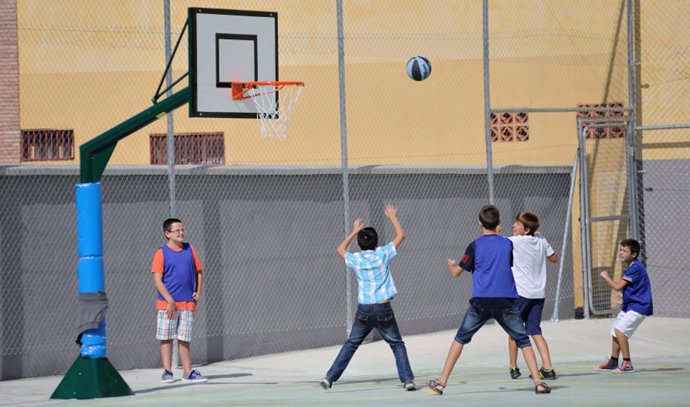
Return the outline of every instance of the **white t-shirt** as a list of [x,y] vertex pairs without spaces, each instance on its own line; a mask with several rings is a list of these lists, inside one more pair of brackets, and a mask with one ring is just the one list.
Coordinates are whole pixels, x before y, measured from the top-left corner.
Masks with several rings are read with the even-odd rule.
[[551,246],[543,236],[537,234],[533,236],[526,235],[522,236],[512,236],[508,238],[513,242],[513,265],[512,270],[518,293],[521,297],[535,299],[545,298],[546,274],[546,262],[547,258],[555,253]]

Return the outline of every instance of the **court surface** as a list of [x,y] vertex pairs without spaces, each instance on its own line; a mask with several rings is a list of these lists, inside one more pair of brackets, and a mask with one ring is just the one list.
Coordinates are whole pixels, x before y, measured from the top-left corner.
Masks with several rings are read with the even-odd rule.
[[[384,341],[367,343],[359,349],[342,378],[328,391],[323,390],[318,384],[338,352],[339,346],[277,354],[222,362],[196,367],[209,379],[209,383],[189,384],[180,381],[170,384],[160,383],[161,369],[144,369],[119,372],[134,392],[134,396],[86,400],[53,400],[49,398],[63,376],[42,377],[0,382],[0,406],[159,406],[164,405],[197,406],[350,406],[370,404],[378,406],[539,405],[561,406],[580,405],[673,406],[690,404],[690,319],[652,317],[645,320],[631,340],[632,361],[637,372],[629,374],[602,373],[593,369],[610,354],[610,329],[613,319],[575,320],[543,323],[544,335],[549,344],[558,379],[549,382],[553,389],[550,395],[535,395],[525,362],[520,355],[519,364],[524,376],[512,381],[508,373],[507,337],[496,324],[486,325],[465,348],[456,366],[443,396],[432,395],[424,383],[440,374],[454,331],[404,337],[419,390],[405,393],[398,381],[392,352]],[[176,369],[175,375],[178,380],[182,372]]]

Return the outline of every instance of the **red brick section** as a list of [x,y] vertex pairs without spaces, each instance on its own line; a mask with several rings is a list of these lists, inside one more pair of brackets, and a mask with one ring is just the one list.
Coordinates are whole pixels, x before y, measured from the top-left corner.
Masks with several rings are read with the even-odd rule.
[[20,164],[20,134],[19,105],[19,72],[18,49],[17,14],[16,0],[0,0],[0,165],[7,164]]

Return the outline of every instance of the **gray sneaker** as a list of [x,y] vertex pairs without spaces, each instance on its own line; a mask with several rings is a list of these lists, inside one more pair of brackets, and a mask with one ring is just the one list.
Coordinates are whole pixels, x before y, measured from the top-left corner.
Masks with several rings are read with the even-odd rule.
[[189,374],[187,376],[183,376],[181,381],[188,382],[199,383],[208,381],[208,379],[203,376],[199,371],[195,370],[191,370]]
[[323,378],[319,383],[321,387],[325,390],[327,390],[331,388],[332,386],[332,382],[327,378]]
[[414,391],[417,389],[415,383],[411,380],[406,380],[404,383],[403,388],[407,391]]
[[174,381],[173,373],[169,371],[165,370],[164,371],[161,377],[161,382],[166,383],[173,383]]

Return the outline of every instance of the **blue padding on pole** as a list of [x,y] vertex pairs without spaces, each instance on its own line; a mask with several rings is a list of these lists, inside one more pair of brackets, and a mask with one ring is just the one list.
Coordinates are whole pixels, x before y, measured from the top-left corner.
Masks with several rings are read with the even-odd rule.
[[103,255],[102,228],[102,219],[101,188],[100,183],[84,183],[75,185],[76,195],[77,223],[78,251],[79,257],[94,256],[99,257]]
[[105,320],[103,320],[98,328],[84,331],[81,338],[82,345],[80,351],[81,355],[85,358],[105,358],[107,354],[106,339]]
[[77,267],[77,272],[79,283],[79,293],[95,293],[104,291],[104,274],[103,257],[80,257]]

